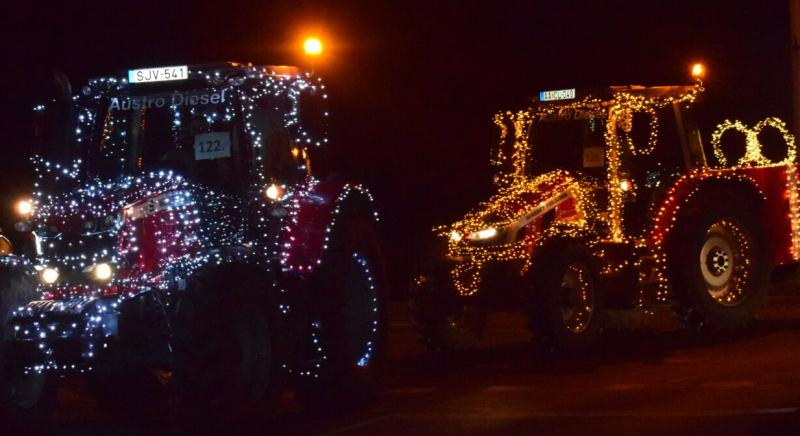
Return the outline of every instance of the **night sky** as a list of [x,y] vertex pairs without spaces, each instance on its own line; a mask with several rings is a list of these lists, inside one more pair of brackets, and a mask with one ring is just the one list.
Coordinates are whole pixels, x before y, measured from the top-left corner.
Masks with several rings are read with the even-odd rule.
[[706,143],[714,125],[725,118],[739,118],[750,124],[772,114],[788,120],[791,102],[788,1],[780,0],[742,2],[722,1],[555,1],[479,2],[461,1],[393,2],[367,1],[309,2],[133,1],[4,4],[2,12],[2,132],[3,154],[0,160],[0,225],[8,227],[12,202],[29,191],[31,178],[27,160],[31,106],[49,96],[51,70],[59,69],[68,75],[76,92],[87,79],[137,67],[232,60],[278,65],[305,62],[298,54],[301,37],[311,32],[321,35],[330,50],[315,67],[330,85],[332,112],[330,167],[373,188],[382,217],[394,282],[403,283],[413,266],[415,255],[431,238],[431,227],[451,221],[491,193],[488,153],[497,133],[490,117],[498,110],[526,107],[528,98],[539,90],[624,84],[660,85],[689,83],[688,70],[692,62],[702,60],[708,68],[706,103],[700,115]]

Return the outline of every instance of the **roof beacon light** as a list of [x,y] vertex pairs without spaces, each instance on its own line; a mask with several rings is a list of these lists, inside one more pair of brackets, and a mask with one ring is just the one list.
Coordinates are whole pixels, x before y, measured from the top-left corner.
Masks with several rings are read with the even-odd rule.
[[309,56],[317,56],[321,54],[323,50],[322,43],[320,39],[311,37],[305,40],[303,45],[305,54]]
[[701,63],[696,63],[692,66],[691,71],[691,76],[695,79],[699,80],[704,78],[705,74],[705,66]]

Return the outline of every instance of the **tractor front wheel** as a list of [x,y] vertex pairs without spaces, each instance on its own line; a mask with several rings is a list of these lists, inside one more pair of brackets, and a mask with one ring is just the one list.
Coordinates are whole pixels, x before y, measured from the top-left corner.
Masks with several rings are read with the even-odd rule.
[[374,224],[366,213],[357,208],[339,215],[331,233],[331,241],[323,256],[322,263],[313,276],[314,298],[312,317],[311,347],[317,363],[297,381],[297,398],[309,408],[326,410],[348,408],[373,399],[377,390],[377,378],[385,354],[387,325],[384,295],[386,291],[382,257]]
[[188,281],[185,293],[178,302],[174,323],[175,377],[176,393],[184,412],[195,422],[226,421],[240,417],[270,417],[274,412],[279,390],[274,334],[271,325],[264,278],[231,264],[200,273]]
[[575,352],[582,351],[595,344],[603,328],[602,297],[597,287],[598,274],[593,257],[586,247],[575,241],[565,241],[553,245],[537,256],[529,281],[529,325],[534,335],[534,341],[546,352]]
[[457,296],[446,268],[429,266],[425,271],[413,279],[410,288],[409,304],[413,323],[419,338],[432,353],[443,353],[464,352],[476,348],[480,342],[486,327],[487,309],[484,303],[476,299],[468,300]]
[[0,274],[0,341],[0,415],[13,425],[27,426],[31,423],[40,423],[52,413],[56,406],[57,398],[58,379],[43,372],[24,372],[22,365],[17,362],[9,329],[10,318],[13,311],[36,299],[35,285],[32,278],[24,273],[2,270]]

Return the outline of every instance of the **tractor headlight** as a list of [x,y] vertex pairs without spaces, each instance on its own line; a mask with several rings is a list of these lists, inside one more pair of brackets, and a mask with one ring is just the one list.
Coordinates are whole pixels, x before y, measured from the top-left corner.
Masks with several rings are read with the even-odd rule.
[[497,229],[493,227],[489,227],[484,229],[468,233],[466,236],[467,239],[475,241],[480,241],[490,239],[495,237],[498,233]]
[[43,283],[49,285],[54,283],[58,280],[59,276],[59,272],[54,268],[48,267],[44,267],[40,272],[40,278]]
[[15,207],[16,211],[19,215],[27,217],[33,213],[33,203],[29,200],[21,200],[16,203]]
[[113,273],[113,268],[108,263],[102,262],[104,263],[99,263],[92,266],[90,271],[93,278],[100,281],[107,281],[112,277]]
[[268,186],[265,191],[267,198],[273,201],[277,201],[282,199],[285,196],[286,192],[284,187],[280,185],[272,183]]

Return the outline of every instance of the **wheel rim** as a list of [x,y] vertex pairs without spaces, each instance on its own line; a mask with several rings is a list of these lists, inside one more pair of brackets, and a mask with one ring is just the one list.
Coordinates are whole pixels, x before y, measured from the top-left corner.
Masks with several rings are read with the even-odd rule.
[[351,257],[345,284],[347,297],[345,311],[347,317],[346,326],[349,343],[350,357],[355,364],[360,367],[368,366],[375,353],[379,334],[379,306],[377,284],[367,259],[356,251]]
[[752,267],[752,242],[742,226],[729,220],[722,220],[709,227],[706,233],[705,240],[701,248],[699,259],[701,276],[707,292],[717,303],[727,306],[733,306],[741,302],[746,296],[747,283]]
[[568,266],[561,280],[561,305],[560,305],[562,320],[566,329],[572,333],[577,334],[583,333],[589,326],[593,316],[594,298],[594,291],[589,270],[587,266],[579,262],[575,262]]

